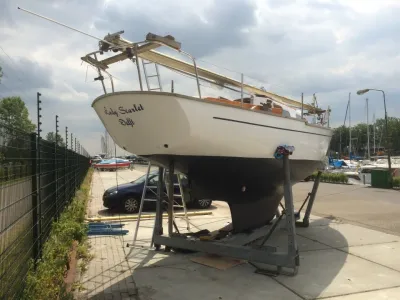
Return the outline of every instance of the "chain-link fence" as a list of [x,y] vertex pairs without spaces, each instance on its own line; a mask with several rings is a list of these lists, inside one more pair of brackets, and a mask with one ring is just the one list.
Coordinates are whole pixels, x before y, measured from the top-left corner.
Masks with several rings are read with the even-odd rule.
[[42,139],[35,133],[28,133],[0,124],[0,299],[7,299],[18,298],[18,294],[23,290],[25,278],[29,267],[28,263],[32,257],[36,260],[40,258],[43,245],[49,235],[52,222],[57,219],[64,208],[71,200],[84,178],[90,165],[90,159],[88,153],[76,141],[65,147],[56,146],[56,142],[50,142]]

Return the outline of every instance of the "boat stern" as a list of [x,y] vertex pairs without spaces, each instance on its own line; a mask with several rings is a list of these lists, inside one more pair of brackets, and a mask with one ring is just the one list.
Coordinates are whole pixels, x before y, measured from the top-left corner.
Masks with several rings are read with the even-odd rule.
[[92,106],[101,120],[110,135],[117,145],[125,150],[138,155],[147,155],[162,154],[167,155],[171,153],[176,154],[189,136],[190,132],[190,125],[185,113],[174,95],[170,93],[134,92],[119,92],[103,95],[94,100]]

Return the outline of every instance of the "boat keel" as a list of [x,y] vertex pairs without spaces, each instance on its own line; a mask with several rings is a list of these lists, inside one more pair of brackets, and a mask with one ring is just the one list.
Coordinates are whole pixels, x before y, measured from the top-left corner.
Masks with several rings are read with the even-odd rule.
[[[297,214],[294,209],[289,155],[285,154],[282,158],[283,185],[284,205],[281,212],[276,208],[274,212],[275,219],[269,224],[265,224],[265,212],[269,210],[266,203],[277,201],[279,206],[282,189],[276,189],[274,201],[262,201],[262,199],[248,203],[229,203],[231,210],[234,229],[231,234],[220,240],[205,241],[198,238],[194,239],[188,235],[169,232],[168,236],[163,234],[162,215],[162,211],[158,208],[153,237],[154,244],[156,249],[160,251],[161,245],[165,245],[165,252],[174,249],[197,251],[240,259],[246,260],[256,268],[256,273],[268,275],[276,275],[281,274],[293,276],[297,274],[299,265],[300,264],[298,246],[296,240],[296,218],[300,215],[300,211],[308,201],[305,216],[302,222],[298,222],[301,226],[308,227],[310,214],[315,198],[318,187],[321,172],[319,172],[314,184],[312,191],[306,199]],[[287,252],[278,252],[276,247],[265,245],[274,232],[278,229],[281,222],[284,223],[283,230],[284,228],[288,238]],[[252,221],[242,223],[244,219],[255,219]],[[158,201],[159,205],[163,200],[160,194]],[[260,210],[255,217],[254,214],[256,210]],[[161,166],[159,169],[161,175],[163,169]],[[258,227],[249,231],[249,227]]]

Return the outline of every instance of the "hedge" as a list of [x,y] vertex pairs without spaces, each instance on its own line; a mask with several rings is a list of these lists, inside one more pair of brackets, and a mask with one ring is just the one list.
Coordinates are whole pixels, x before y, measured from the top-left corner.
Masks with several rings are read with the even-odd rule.
[[74,241],[78,241],[77,254],[77,259],[81,258],[88,260],[87,241],[87,225],[84,224],[84,220],[89,194],[91,180],[93,172],[93,168],[90,168],[80,188],[71,202],[61,214],[59,220],[53,223],[49,238],[44,245],[42,253],[42,259],[37,263],[36,272],[33,268],[33,261],[31,261],[31,267],[28,273],[26,285],[22,297],[23,300],[51,299],[73,299],[72,293],[67,291],[64,281],[64,277],[69,267],[69,255]]
[[[346,174],[340,173],[328,173],[322,172],[320,179],[321,182],[334,183],[348,183],[348,177]],[[310,177],[311,180],[315,180],[315,179],[317,176],[318,172],[316,170]]]

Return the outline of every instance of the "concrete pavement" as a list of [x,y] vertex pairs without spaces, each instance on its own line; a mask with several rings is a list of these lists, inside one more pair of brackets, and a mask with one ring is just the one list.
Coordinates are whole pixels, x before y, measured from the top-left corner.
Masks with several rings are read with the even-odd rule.
[[[90,263],[87,271],[81,278],[81,283],[84,288],[79,294],[78,299],[199,299],[282,299],[289,300],[310,299],[361,300],[400,299],[400,237],[351,224],[345,221],[312,216],[310,228],[297,228],[300,257],[299,273],[294,277],[283,276],[269,277],[254,273],[254,267],[245,263],[223,271],[195,263],[190,260],[193,256],[204,256],[202,253],[188,254],[157,252],[145,248],[150,243],[153,221],[143,221],[139,234],[139,248],[127,248],[126,244],[131,243],[136,222],[126,222],[124,229],[130,230],[127,236],[97,236],[89,238],[95,258]],[[117,212],[109,212],[101,206],[101,197],[104,189],[116,184],[116,178],[121,183],[129,181],[142,174],[143,167],[133,171],[103,172],[95,173],[92,186],[92,198],[89,209],[89,215],[124,215]],[[212,208],[213,215],[190,217],[193,230],[206,228],[210,230],[220,228],[230,221],[229,207],[225,203],[216,201]],[[278,230],[271,238],[268,244],[277,244],[281,247],[285,247],[287,240],[282,230]],[[301,200],[308,183],[301,183],[293,190],[297,200]],[[179,219],[178,224],[182,229],[187,226]],[[319,196],[330,194],[321,189]],[[342,201],[345,193],[341,193],[338,201]],[[134,296],[137,287],[139,294]],[[317,195],[316,206],[320,200]]]

